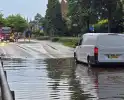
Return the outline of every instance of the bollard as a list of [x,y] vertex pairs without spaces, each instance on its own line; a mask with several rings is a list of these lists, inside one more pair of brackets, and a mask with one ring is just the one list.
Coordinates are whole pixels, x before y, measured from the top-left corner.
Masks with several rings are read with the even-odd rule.
[[1,61],[1,64],[3,68],[3,61]]
[[25,39],[26,39],[24,36],[24,41],[25,43]]
[[28,38],[30,43],[30,36]]
[[13,100],[15,100],[15,92],[13,91],[11,91],[12,96]]
[[7,74],[5,70],[4,73],[7,80]]

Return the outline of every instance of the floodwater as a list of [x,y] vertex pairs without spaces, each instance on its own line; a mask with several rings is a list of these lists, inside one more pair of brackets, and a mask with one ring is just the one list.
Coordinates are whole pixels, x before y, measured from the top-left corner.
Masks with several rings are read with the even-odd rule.
[[9,83],[11,90],[15,91],[16,100],[124,100],[124,67],[122,68],[115,67],[109,66],[109,68],[88,68],[87,66],[80,64],[76,65],[74,62],[73,58],[69,58],[67,59],[45,59],[47,60],[39,59],[9,59],[4,61],[5,70],[7,71],[7,79]]

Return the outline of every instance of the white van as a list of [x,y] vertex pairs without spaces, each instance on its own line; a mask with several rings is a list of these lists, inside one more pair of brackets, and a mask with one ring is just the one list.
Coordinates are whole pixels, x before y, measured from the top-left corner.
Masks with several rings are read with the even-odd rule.
[[74,57],[77,63],[78,61],[86,63],[90,65],[109,64],[110,62],[110,64],[115,63],[113,64],[117,63],[122,64],[124,63],[124,36],[122,36],[116,33],[87,33],[83,35],[80,40],[76,48],[75,49],[74,53]]

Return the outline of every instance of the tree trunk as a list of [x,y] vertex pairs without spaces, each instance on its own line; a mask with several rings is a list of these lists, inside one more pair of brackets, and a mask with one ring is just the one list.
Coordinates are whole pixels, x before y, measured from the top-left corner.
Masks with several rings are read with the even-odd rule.
[[111,24],[112,20],[111,14],[112,16],[111,6],[109,4],[108,9],[108,33],[111,33],[111,25],[112,23]]
[[89,21],[90,23],[89,18],[88,16],[87,23],[87,29],[89,33]]

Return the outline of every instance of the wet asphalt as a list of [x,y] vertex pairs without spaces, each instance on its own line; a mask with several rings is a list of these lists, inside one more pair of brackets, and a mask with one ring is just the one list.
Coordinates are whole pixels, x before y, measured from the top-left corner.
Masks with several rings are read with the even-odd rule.
[[4,60],[4,67],[7,72],[7,79],[11,89],[15,91],[16,100],[124,100],[124,67],[114,66],[103,67],[89,68],[85,65],[81,64],[75,64],[73,57],[73,50],[74,49],[65,47],[60,44],[55,43],[51,43],[44,41],[42,42],[34,41],[30,43],[21,41],[22,42],[17,43],[1,44],[0,47],[0,53],[5,55],[3,56]]

